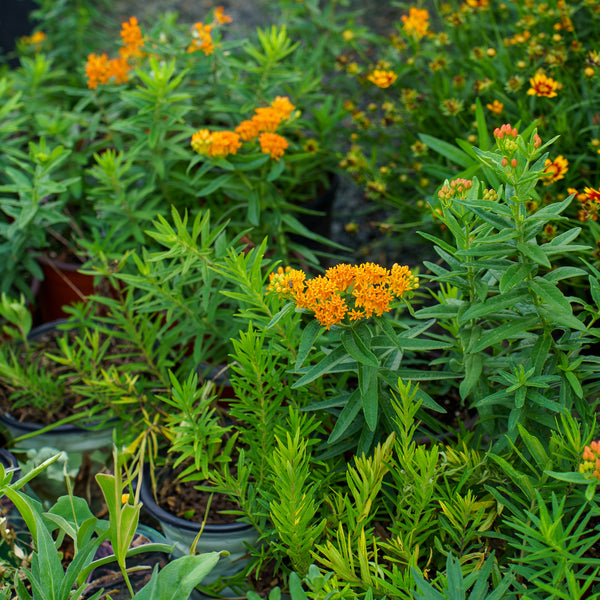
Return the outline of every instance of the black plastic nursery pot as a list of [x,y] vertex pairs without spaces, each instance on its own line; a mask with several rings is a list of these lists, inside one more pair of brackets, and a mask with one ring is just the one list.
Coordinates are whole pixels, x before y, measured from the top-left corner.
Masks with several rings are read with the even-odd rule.
[[13,481],[19,478],[21,473],[19,464],[17,458],[8,450],[4,448],[0,448],[0,462],[6,471],[10,470],[14,473],[13,477]]
[[[243,522],[223,523],[207,523],[203,526],[199,523],[181,518],[165,510],[155,502],[150,483],[150,474],[146,464],[145,473],[141,483],[140,496],[144,510],[157,521],[168,544],[174,545],[173,558],[188,555],[192,544],[202,527],[202,532],[196,544],[196,553],[201,553],[226,550],[230,556],[220,558],[219,562],[202,583],[203,587],[214,583],[220,579],[226,580],[242,571],[249,561],[248,548],[257,545],[259,535],[255,528]],[[220,597],[232,597],[229,592],[233,595],[232,590],[225,589],[220,592]]]

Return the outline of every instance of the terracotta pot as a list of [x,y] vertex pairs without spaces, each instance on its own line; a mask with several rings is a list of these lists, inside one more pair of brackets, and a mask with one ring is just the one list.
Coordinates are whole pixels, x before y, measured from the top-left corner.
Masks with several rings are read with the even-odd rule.
[[63,311],[64,306],[87,301],[87,297],[95,292],[94,276],[79,273],[80,264],[62,262],[44,255],[38,258],[44,277],[40,284],[37,296],[37,301],[39,322],[45,323],[69,316]]

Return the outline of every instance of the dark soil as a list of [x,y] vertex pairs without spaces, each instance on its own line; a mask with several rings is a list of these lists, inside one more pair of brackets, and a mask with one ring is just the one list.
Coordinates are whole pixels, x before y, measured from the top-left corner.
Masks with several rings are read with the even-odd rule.
[[225,495],[217,493],[212,494],[198,489],[196,486],[207,485],[207,482],[182,482],[177,477],[178,472],[165,468],[157,473],[157,504],[166,511],[178,517],[197,523],[203,523],[208,512],[206,522],[215,524],[232,523],[237,520],[236,515],[230,514],[226,511],[240,511],[239,505],[231,500]]

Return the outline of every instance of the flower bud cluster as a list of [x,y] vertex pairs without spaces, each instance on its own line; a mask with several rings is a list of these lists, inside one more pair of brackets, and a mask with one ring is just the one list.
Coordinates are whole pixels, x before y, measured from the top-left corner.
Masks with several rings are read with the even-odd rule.
[[595,478],[600,480],[600,441],[592,441],[590,445],[585,447],[582,457],[583,461],[579,468],[580,472],[585,475],[590,474]]
[[498,193],[493,189],[485,189],[483,192],[483,199],[486,200],[493,201],[497,201],[498,199]]
[[496,139],[498,146],[504,156],[509,158],[518,150],[518,144],[516,140],[518,133],[517,129],[512,127],[510,124],[505,124],[494,130],[493,134]]
[[473,184],[472,180],[468,180],[463,178],[457,178],[457,179],[450,181],[448,185],[444,185],[438,192],[438,197],[443,201],[447,201],[456,198],[464,199],[471,188]]

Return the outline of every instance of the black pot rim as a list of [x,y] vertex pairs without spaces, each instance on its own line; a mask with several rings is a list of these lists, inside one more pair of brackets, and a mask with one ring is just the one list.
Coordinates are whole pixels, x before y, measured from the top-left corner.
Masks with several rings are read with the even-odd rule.
[[[26,431],[27,433],[36,432],[49,426],[48,425],[32,422],[18,420],[9,413],[0,413],[0,423],[7,427],[11,426]],[[82,435],[93,430],[92,428],[96,423],[100,423],[102,421],[90,422],[90,429],[76,424],[67,423],[59,425],[47,431],[50,433],[58,433],[67,435],[74,434],[78,434]]]
[[20,467],[16,458],[10,451],[4,448],[0,448],[0,462],[6,467],[15,469],[15,472],[19,470]]
[[[149,484],[150,478],[148,465],[144,466],[144,476],[141,483],[140,492],[140,498],[143,504],[143,508],[159,521],[180,529],[197,533],[203,525],[198,523],[178,517],[160,507],[155,501]],[[232,523],[206,523],[203,528],[203,532],[209,534],[225,534],[251,531],[255,528],[251,525],[240,521]]]

